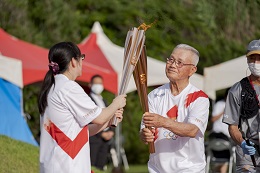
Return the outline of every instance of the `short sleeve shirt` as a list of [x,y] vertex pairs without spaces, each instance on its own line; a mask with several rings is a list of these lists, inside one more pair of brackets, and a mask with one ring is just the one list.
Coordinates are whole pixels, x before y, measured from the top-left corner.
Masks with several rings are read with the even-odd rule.
[[69,80],[65,75],[60,74],[55,76],[55,84],[51,88],[48,95],[47,100],[48,105],[42,118],[41,127],[40,156],[40,171],[43,173],[57,173],[55,172],[66,173],[90,173],[91,171],[90,157],[88,124],[93,120],[101,113],[102,109],[94,104],[94,103],[84,91],[76,82]]
[[[233,85],[229,91],[226,102],[226,104],[223,119],[222,121],[227,124],[230,125],[239,125],[240,110],[241,102],[241,94],[242,88],[240,82],[237,82],[237,83]],[[258,139],[259,123],[257,119],[258,117],[256,116],[249,119],[248,118],[249,128],[245,121],[241,120],[242,129],[245,133],[246,137],[251,139],[258,143]],[[255,88],[259,99],[260,87],[256,85],[255,85],[254,84],[254,88]]]
[[[226,104],[223,118],[223,122],[229,125],[239,125],[240,110],[241,104],[241,94],[242,88],[240,82],[236,82],[230,89],[226,100]],[[258,135],[259,129],[259,120],[258,116],[255,116],[249,119],[248,120],[249,127],[246,122],[247,121],[241,120],[241,128],[246,137],[256,144],[259,144],[259,139]],[[236,146],[237,160],[237,165],[243,165],[248,164],[252,165],[252,163],[251,159],[249,155],[244,155],[242,149],[239,145]],[[259,99],[260,88],[258,85],[254,85],[258,98]]]
[[[154,90],[148,95],[149,107],[149,112],[158,114],[168,118],[180,122],[189,123],[195,125],[200,129],[195,138],[186,137],[182,137],[177,135],[170,131],[164,128],[157,128],[156,130],[155,149],[156,153],[150,154],[148,165],[149,172],[158,172],[163,173],[176,172],[181,173],[188,172],[192,172],[196,173],[205,172],[205,168],[204,139],[204,133],[206,129],[208,120],[209,108],[209,103],[208,96],[202,91],[198,89],[194,86],[190,84],[177,96],[173,96],[171,92],[169,83]],[[145,127],[142,123],[141,128]]]

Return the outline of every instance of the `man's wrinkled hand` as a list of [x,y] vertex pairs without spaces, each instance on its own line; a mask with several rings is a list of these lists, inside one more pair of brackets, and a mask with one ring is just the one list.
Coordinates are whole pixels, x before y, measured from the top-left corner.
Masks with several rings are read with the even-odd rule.
[[143,116],[143,121],[146,127],[156,127],[154,128],[162,127],[165,120],[165,118],[160,115],[152,113],[146,112]]
[[146,144],[150,143],[148,142],[153,142],[155,137],[154,135],[155,131],[155,129],[151,129],[151,130],[147,128],[143,128],[140,132],[140,137],[142,141]]

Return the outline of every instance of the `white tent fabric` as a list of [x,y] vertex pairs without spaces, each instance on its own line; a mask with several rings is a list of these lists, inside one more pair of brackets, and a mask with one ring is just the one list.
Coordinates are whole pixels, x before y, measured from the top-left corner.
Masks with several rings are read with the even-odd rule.
[[[111,41],[105,34],[99,22],[95,22],[92,29],[92,33],[96,33],[97,37],[97,44],[107,58],[108,61],[116,72],[117,72],[119,81],[117,81],[118,85],[118,89],[119,88],[122,72],[123,62],[124,48],[114,44]],[[147,69],[148,67],[147,75],[148,81],[147,79],[147,84],[148,86],[152,86],[161,85],[169,82],[169,81],[165,74],[165,62],[160,61],[150,57],[148,57],[147,62]],[[203,76],[198,74],[194,74],[190,79],[191,83],[200,89],[203,89]],[[136,90],[136,88],[133,77],[131,77],[128,87],[126,92],[128,93],[132,91]],[[149,52],[149,46],[146,51]],[[86,38],[83,42],[87,40],[89,38]],[[118,57],[122,57],[123,58],[118,58]]]
[[0,78],[4,79],[20,87],[21,88],[23,88],[22,68],[22,64],[21,60],[16,59],[7,57],[0,54]]
[[216,91],[230,87],[235,83],[239,81],[246,76],[250,74],[250,71],[246,69],[248,69],[247,60],[245,55],[240,57],[224,62],[217,65],[205,68],[204,69],[204,90],[208,95],[208,96],[214,100],[216,99]]

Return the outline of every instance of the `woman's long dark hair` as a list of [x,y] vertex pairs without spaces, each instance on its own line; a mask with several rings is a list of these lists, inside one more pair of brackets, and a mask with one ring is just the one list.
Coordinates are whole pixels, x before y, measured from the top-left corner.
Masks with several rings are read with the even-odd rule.
[[[77,46],[77,45],[71,42],[60,42],[51,47],[49,51],[48,57],[49,63],[54,62],[52,63],[57,63],[59,67],[59,71],[55,73],[60,74],[61,74],[65,72],[68,68],[68,66],[72,58],[74,58],[79,61],[81,53],[80,49]],[[38,108],[41,115],[43,115],[47,106],[48,106],[47,99],[48,94],[52,85],[55,85],[54,75],[55,75],[51,67],[50,67],[48,72],[46,74],[40,91],[38,99]]]

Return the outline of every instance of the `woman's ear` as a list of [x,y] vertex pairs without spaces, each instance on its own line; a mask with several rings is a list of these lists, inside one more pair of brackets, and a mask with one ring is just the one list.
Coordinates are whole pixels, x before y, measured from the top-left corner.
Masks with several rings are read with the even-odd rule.
[[75,68],[77,64],[77,60],[74,58],[72,58],[70,62],[73,68]]

